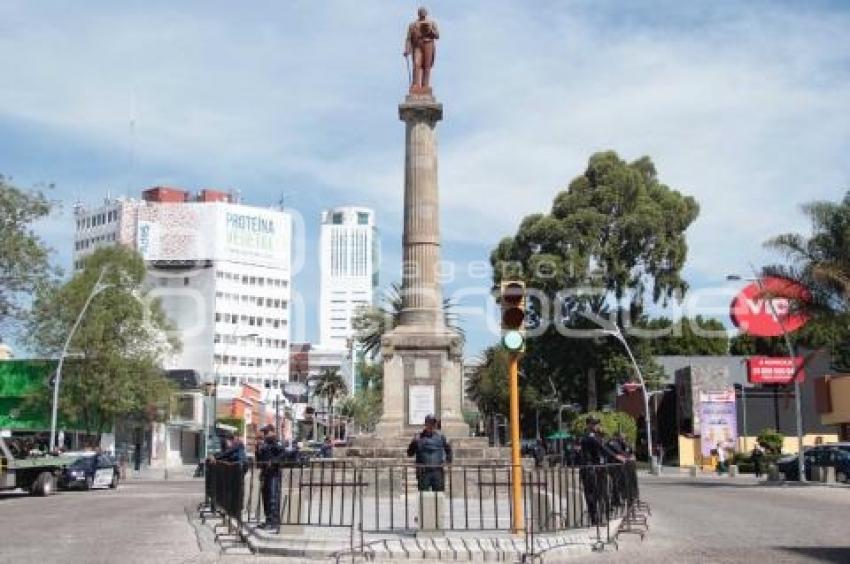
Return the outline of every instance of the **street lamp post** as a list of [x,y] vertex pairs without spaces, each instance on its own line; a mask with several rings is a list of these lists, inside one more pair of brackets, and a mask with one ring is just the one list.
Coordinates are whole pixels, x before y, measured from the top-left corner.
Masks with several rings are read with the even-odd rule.
[[51,419],[50,450],[55,450],[57,446],[56,441],[56,435],[58,415],[59,389],[60,389],[62,372],[65,357],[67,356],[70,343],[94,297],[114,285],[103,282],[106,272],[104,268],[100,274],[76,319],[65,341],[58,360],[56,374],[53,391],[53,397]]
[[656,461],[652,452],[651,411],[650,413],[649,399],[650,395],[647,389],[646,384],[639,366],[630,348],[617,323],[607,321],[599,316],[588,312],[583,312],[581,315],[594,323],[601,328],[602,332],[614,337],[623,345],[628,355],[637,375],[643,394],[645,417],[645,430],[647,438],[648,457],[650,464],[650,470],[655,471],[657,467]]
[[[797,456],[799,477],[801,482],[805,482],[805,467],[803,447],[803,431],[801,401],[801,386],[795,370],[793,380],[794,385],[795,407],[795,419],[797,436],[798,450]],[[785,344],[793,364],[796,357],[796,350],[792,343],[783,319],[778,313],[772,299],[766,299],[771,314],[780,326]],[[762,295],[767,293],[762,280],[755,268],[751,265],[754,277],[746,280],[754,282],[757,284]],[[731,281],[742,280],[742,277],[735,275],[728,275],[727,280]]]

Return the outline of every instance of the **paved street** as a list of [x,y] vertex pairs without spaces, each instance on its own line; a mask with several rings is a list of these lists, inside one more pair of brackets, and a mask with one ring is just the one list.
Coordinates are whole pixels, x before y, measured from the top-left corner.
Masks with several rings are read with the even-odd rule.
[[644,477],[641,482],[641,496],[652,503],[651,531],[642,544],[637,536],[623,538],[619,551],[592,555],[575,560],[584,563],[631,562],[637,561],[674,563],[687,562],[715,563],[738,562],[823,562],[850,563],[850,488],[803,487],[799,486],[765,487],[744,478],[736,483],[728,478],[704,478],[696,480],[685,478]]
[[202,496],[202,482],[139,482],[123,483],[118,490],[97,490],[89,492],[63,492],[47,498],[31,497],[21,494],[0,494],[0,562],[7,563],[123,563],[149,562],[166,563],[210,561],[210,554],[201,554],[193,528],[189,524],[184,511],[184,505],[198,503]]
[[[847,519],[850,508],[850,488],[798,487],[762,487],[745,478],[735,482],[722,478],[643,477],[641,495],[652,502],[651,532],[642,544],[637,537],[624,537],[620,550],[574,558],[574,562],[601,564],[612,562],[842,562],[850,562],[850,538]],[[194,531],[185,518],[184,506],[197,503],[201,495],[201,482],[158,482],[125,483],[118,491],[66,492],[45,499],[16,494],[0,496],[0,529],[3,533],[0,563],[97,563],[116,562],[203,563],[220,561],[233,564],[282,561],[278,559],[237,556],[221,557],[213,550],[201,551]]]

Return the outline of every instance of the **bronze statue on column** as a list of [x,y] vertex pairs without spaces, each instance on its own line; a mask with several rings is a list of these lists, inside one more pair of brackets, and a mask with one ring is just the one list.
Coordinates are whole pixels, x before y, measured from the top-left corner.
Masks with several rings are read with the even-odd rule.
[[418,11],[418,19],[409,25],[404,50],[404,57],[413,56],[413,70],[410,87],[410,93],[430,95],[432,91],[430,84],[430,73],[435,61],[436,49],[436,41],[439,37],[439,32],[435,21],[429,18],[427,8],[421,7]]

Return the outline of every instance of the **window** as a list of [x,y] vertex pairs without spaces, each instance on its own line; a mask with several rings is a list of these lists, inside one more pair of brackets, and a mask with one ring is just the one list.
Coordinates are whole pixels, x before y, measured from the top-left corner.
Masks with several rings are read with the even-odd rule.
[[336,225],[340,225],[343,224],[343,213],[339,212],[337,212],[332,215],[332,224]]
[[357,221],[359,225],[368,225],[369,219],[369,214],[365,212],[358,212],[357,215]]

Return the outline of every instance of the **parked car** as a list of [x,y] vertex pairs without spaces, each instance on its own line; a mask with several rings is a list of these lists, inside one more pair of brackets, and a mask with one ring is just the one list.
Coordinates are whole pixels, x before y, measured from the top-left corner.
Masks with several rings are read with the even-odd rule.
[[118,488],[120,477],[120,470],[117,463],[109,455],[92,453],[78,458],[62,471],[59,482],[60,487],[67,489],[80,487],[87,490],[99,487],[107,487],[113,489]]
[[[804,459],[806,479],[812,480],[812,466],[823,466],[834,467],[836,480],[840,482],[850,483],[850,445],[844,444],[837,444],[821,445],[810,448],[804,452]],[[798,457],[794,455],[781,458],[777,462],[777,467],[784,475],[786,480],[799,481]]]

